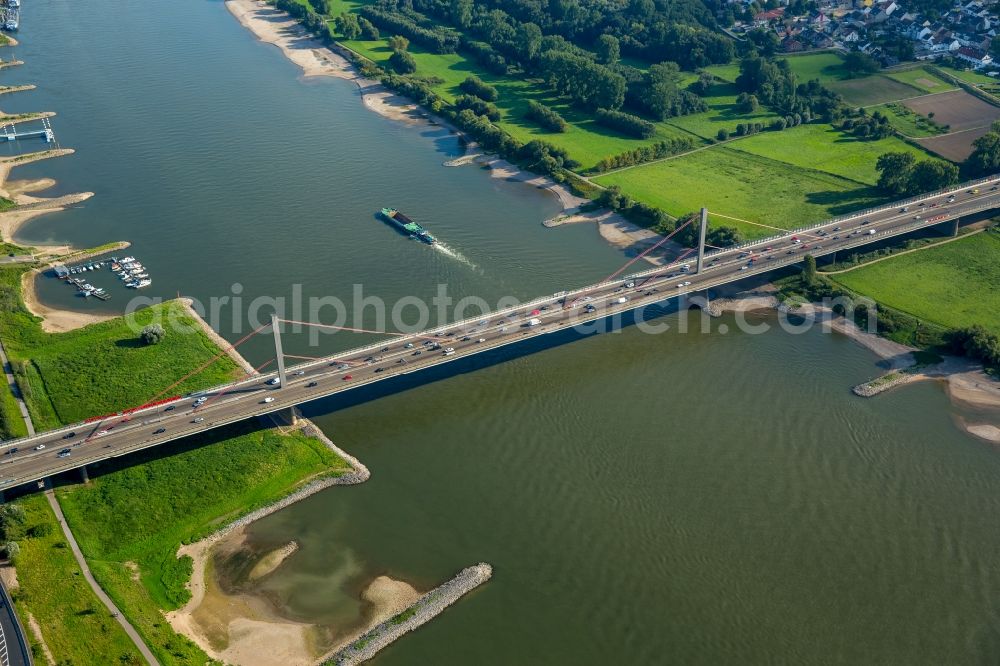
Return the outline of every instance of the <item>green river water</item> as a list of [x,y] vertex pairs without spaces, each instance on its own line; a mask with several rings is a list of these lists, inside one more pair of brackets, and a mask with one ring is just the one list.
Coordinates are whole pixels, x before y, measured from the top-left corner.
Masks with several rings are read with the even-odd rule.
[[[261,551],[295,540],[301,549],[257,588],[288,618],[332,626],[351,624],[362,610],[357,591],[373,576],[387,573],[427,590],[479,560],[495,566],[494,580],[377,657],[378,664],[631,664],[692,663],[996,664],[1000,662],[999,451],[961,432],[957,419],[997,420],[997,414],[957,410],[937,384],[917,384],[868,401],[854,398],[848,388],[881,372],[874,356],[842,337],[822,333],[745,335],[724,318],[729,332],[647,335],[636,329],[472,361],[451,371],[305,407],[329,436],[372,469],[370,482],[321,493],[253,525],[249,541]],[[152,296],[259,296],[334,295],[351,302],[354,283],[382,298],[427,297],[445,283],[453,295],[526,298],[601,279],[625,259],[588,225],[545,230],[538,222],[559,210],[553,198],[528,186],[491,178],[479,169],[440,166],[462,150],[447,131],[391,123],[363,109],[353,83],[303,79],[275,48],[257,42],[217,0],[179,0],[170,3],[26,2],[16,55],[27,64],[3,74],[6,84],[36,82],[38,91],[4,97],[4,111],[55,110],[54,130],[77,155],[20,168],[14,178],[54,177],[54,193],[93,190],[97,195],[82,207],[36,220],[19,233],[23,241],[90,245],[125,238],[153,276]],[[405,210],[443,240],[445,253],[410,242],[373,218],[386,204]],[[120,312],[129,293],[118,288],[109,304],[82,302],[55,280],[40,280],[39,293],[49,304]],[[359,343],[336,335],[317,349],[291,334],[289,349],[304,356]],[[255,364],[267,360],[270,342],[260,339],[245,351]],[[217,326],[231,340],[246,326],[229,318]],[[95,274],[91,282],[111,288],[111,276]],[[676,330],[681,314],[663,318]]]

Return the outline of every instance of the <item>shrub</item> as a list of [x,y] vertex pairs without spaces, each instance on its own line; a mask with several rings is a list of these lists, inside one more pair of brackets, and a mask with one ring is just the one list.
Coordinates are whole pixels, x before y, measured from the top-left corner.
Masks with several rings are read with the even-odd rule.
[[405,51],[394,51],[388,61],[393,70],[401,74],[409,74],[415,72],[417,68],[416,63],[412,55]]
[[161,325],[157,324],[149,324],[142,329],[140,333],[140,338],[145,345],[154,345],[159,343],[165,338],[165,331]]

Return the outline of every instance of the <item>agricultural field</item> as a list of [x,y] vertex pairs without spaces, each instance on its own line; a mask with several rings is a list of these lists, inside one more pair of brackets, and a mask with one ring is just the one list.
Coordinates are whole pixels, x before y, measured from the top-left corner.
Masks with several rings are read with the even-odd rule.
[[827,84],[830,89],[842,95],[847,103],[852,106],[863,107],[881,104],[920,95],[921,91],[906,84],[881,75],[873,75],[868,77],[839,81],[834,81]]
[[987,231],[908,254],[895,257],[832,276],[838,282],[881,303],[928,321],[947,327],[963,327],[979,323],[1000,334],[1000,292],[995,288],[1000,282],[1000,233]]
[[848,74],[843,68],[843,58],[839,53],[828,51],[803,55],[785,56],[791,69],[795,74],[799,82],[804,82],[818,78],[823,85],[849,78]]
[[891,79],[910,86],[921,92],[928,94],[940,93],[957,89],[954,85],[944,80],[923,68],[917,68],[898,71],[888,72],[884,75]]
[[962,90],[955,90],[939,95],[920,97],[902,102],[909,108],[917,113],[926,116],[932,113],[935,121],[943,125],[949,125],[951,133],[988,126],[995,120],[1000,119],[1000,109]]
[[893,136],[875,141],[864,141],[848,136],[826,124],[805,124],[780,132],[765,132],[731,143],[730,147],[734,150],[758,155],[806,169],[814,169],[867,185],[874,185],[878,178],[875,166],[878,157],[887,152],[911,152],[919,159],[927,158],[927,153]]
[[[634,198],[662,208],[671,215],[680,216],[705,206],[715,213],[786,229],[794,228],[875,204],[880,200],[878,193],[871,188],[850,180],[810,169],[805,169],[727,147],[719,146],[688,155],[595,178],[595,182],[605,186],[615,185]],[[747,239],[772,235],[775,230],[717,217],[713,222],[738,228]]]
[[964,160],[972,152],[972,145],[975,140],[986,133],[992,122],[1000,118],[1000,109],[962,90],[956,90],[938,95],[921,97],[902,102],[908,108],[921,115],[928,116],[933,113],[933,119],[940,124],[949,126],[949,134],[918,140],[923,146],[941,156],[957,162]]

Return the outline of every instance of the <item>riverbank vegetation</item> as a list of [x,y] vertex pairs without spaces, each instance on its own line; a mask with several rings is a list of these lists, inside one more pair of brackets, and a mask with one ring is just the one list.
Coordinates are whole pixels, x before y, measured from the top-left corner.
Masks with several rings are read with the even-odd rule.
[[[95,595],[83,576],[44,495],[34,494],[7,505],[21,507],[24,512],[23,534],[17,541],[20,551],[15,559],[18,587],[12,594],[36,663],[46,663],[45,650],[49,650],[59,663],[77,666],[105,666],[110,663],[126,665],[144,663],[128,636]],[[35,627],[40,631],[45,647],[37,640]],[[14,637],[7,636],[8,647],[13,648]]]
[[91,484],[60,488],[57,492],[64,513],[98,581],[134,625],[163,664],[205,663],[206,655],[190,641],[175,634],[161,613],[181,607],[191,595],[185,586],[192,573],[191,559],[176,557],[178,546],[198,540],[245,514],[290,494],[308,479],[351,471],[349,466],[320,441],[295,430],[285,434],[248,421],[166,445],[155,451],[140,453],[93,467]]
[[[0,266],[0,336],[10,358],[16,379],[37,429],[42,430],[141,405],[161,392],[169,390],[163,397],[178,395],[235,378],[240,373],[231,359],[225,356],[193,376],[185,378],[186,374],[216,356],[220,352],[178,301],[172,301],[140,310],[128,318],[118,318],[65,333],[46,333],[32,314],[25,307],[20,295],[21,275],[31,269],[21,266]],[[143,345],[138,332],[153,321],[176,322],[185,332],[171,326],[172,332],[159,345]]]
[[[293,492],[310,478],[345,473],[351,468],[323,443],[298,431],[285,434],[250,421],[91,466],[91,484],[58,488],[57,495],[95,577],[164,664],[205,663],[209,658],[189,640],[174,633],[161,614],[182,604],[188,595],[185,585],[191,573],[190,560],[175,558],[179,545],[200,538],[244,514]],[[19,289],[26,266],[0,267],[0,335],[15,362],[18,384],[32,392],[28,403],[37,427],[53,427],[94,415],[136,406],[221,354],[179,302],[170,302],[67,333],[43,333],[36,318],[25,310]],[[85,585],[59,530],[44,526],[48,541],[23,539],[17,569],[24,586],[17,609],[26,625],[28,612],[39,621],[45,642],[58,663],[108,663],[109,655],[123,663],[138,663],[125,636]],[[232,379],[237,365],[225,355],[209,367],[182,381],[171,391],[182,393]],[[143,327],[157,320],[179,324],[192,332],[183,334],[172,325],[158,345],[145,345],[138,336]],[[35,494],[18,500],[31,509],[29,524],[56,523],[42,495]]]
[[879,302],[924,320],[952,329],[981,325],[993,333],[1000,333],[1000,295],[996,288],[1000,281],[1000,232],[993,230],[972,235],[955,241],[875,263],[832,276],[834,281],[856,292],[864,294]]

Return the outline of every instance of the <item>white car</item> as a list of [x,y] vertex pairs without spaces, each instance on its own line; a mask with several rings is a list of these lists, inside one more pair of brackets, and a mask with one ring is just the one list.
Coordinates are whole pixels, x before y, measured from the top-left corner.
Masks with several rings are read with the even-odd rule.
[[486,339],[484,338],[479,338],[477,341],[477,343],[482,343],[486,341]]
[[199,417],[192,420],[192,423],[200,423],[204,421],[205,420],[204,417]]
[[40,444],[34,447],[35,452],[36,451],[39,451],[45,449],[45,445],[44,444]]
[[262,403],[270,403],[274,401],[275,399],[272,397],[267,397],[262,400]]
[[277,377],[275,377],[270,380],[268,380],[267,384],[270,385],[277,385],[280,383],[280,379]]
[[200,397],[194,401],[193,406],[197,407],[207,402],[207,397]]
[[449,347],[444,350],[443,355],[448,356],[449,356],[455,353],[455,352],[454,348]]

